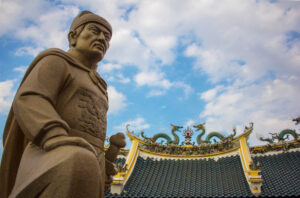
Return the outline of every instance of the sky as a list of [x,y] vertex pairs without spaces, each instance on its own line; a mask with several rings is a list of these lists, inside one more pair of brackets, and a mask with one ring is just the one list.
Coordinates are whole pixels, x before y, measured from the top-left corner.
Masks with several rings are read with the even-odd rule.
[[[108,1],[102,0],[0,0],[0,135],[1,139],[7,115],[16,91],[27,67],[38,53],[48,48],[60,48],[68,51],[67,33],[73,18],[82,10],[89,10],[106,18],[113,26],[113,34],[109,49],[103,61],[98,64],[98,72],[108,84],[109,104],[107,136],[120,132],[125,132],[125,126],[130,123],[130,129],[138,134],[142,129],[148,137],[160,132],[171,134],[170,123],[191,128],[194,124],[206,123],[206,134],[215,130],[225,135],[231,134],[234,125],[237,129],[237,134],[242,134],[245,125],[254,122],[254,129],[249,140],[251,146],[265,144],[257,139],[261,137],[268,137],[270,132],[278,132],[287,128],[300,130],[291,120],[300,115],[300,93],[299,89],[300,79],[300,1],[218,0],[112,0]],[[180,142],[184,141],[183,130],[179,134]],[[192,143],[199,133],[195,132]]]

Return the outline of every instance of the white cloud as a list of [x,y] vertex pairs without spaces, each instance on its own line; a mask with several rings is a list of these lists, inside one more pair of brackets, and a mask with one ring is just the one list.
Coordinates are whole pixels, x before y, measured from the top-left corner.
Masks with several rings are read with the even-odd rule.
[[28,67],[26,66],[20,66],[13,69],[13,70],[20,73],[20,74],[22,77],[25,73]]
[[[241,133],[243,126],[250,122],[254,122],[254,133],[258,135],[252,135],[250,141],[253,144],[263,144],[254,137],[259,136],[264,136],[271,132],[279,132],[286,128],[295,129],[295,124],[291,121],[294,117],[299,116],[299,111],[300,105],[298,101],[300,94],[297,86],[300,82],[300,78],[295,78],[288,80],[275,80],[240,87],[231,86],[225,87],[223,91],[213,97],[201,97],[207,101],[204,111],[200,113],[201,119],[205,118],[207,123],[206,127],[210,130],[222,131],[221,130],[231,131],[232,125],[236,125]],[[210,91],[214,92],[215,88],[202,94],[201,96],[209,95]]]
[[184,93],[184,97],[182,98],[179,99],[184,99],[188,98],[191,93],[193,92],[193,88],[188,84],[184,82],[180,81],[177,81],[173,83],[173,85],[174,87],[183,89]]
[[[195,69],[199,69],[209,75],[211,81],[215,83],[224,80],[234,81],[239,80],[243,83],[248,83],[264,77],[271,71],[277,73],[290,75],[294,72],[299,73],[299,68],[295,64],[299,57],[299,42],[292,42],[291,46],[287,46],[288,32],[292,30],[299,32],[299,23],[294,20],[300,19],[300,15],[297,8],[284,6],[280,3],[256,2],[252,1],[242,2],[235,2],[235,6],[231,8],[227,7],[228,2],[223,1],[217,5],[210,4],[217,7],[213,11],[209,13],[203,10],[204,12],[199,11],[192,20],[197,20],[198,25],[206,28],[203,29],[199,28],[195,29],[195,36],[199,42],[198,44],[194,43],[187,47],[185,55],[196,58]],[[238,60],[245,63],[242,65],[238,64]],[[206,21],[210,21],[209,25]]]
[[8,80],[0,82],[0,113],[5,114],[6,114],[11,106],[12,101],[15,93],[15,91],[13,91],[14,80]]
[[64,7],[59,7],[43,14],[39,17],[37,21],[36,20],[37,25],[32,25],[18,31],[17,34],[18,37],[24,40],[31,40],[39,47],[45,48],[54,47],[65,49],[68,49],[67,33],[68,33],[67,21],[73,18],[78,12],[78,8],[71,6],[62,6]]
[[122,69],[123,65],[119,64],[109,63],[104,63],[106,64],[101,64],[97,71],[106,79],[110,82],[118,82],[124,84],[130,83],[131,81],[132,80],[128,77],[126,77],[119,71]]
[[25,3],[21,0],[3,0],[2,2],[1,0],[0,11],[0,25],[1,27],[0,31],[0,35],[9,34],[11,34],[21,27],[24,27],[25,22],[28,20],[33,20],[42,13],[49,4],[45,1],[35,0],[30,0]]
[[111,86],[108,87],[109,105],[109,109],[108,113],[111,114],[115,114],[119,112],[119,111],[123,109],[127,106],[126,101],[126,97],[121,93],[116,90],[115,87]]
[[139,131],[149,128],[150,126],[149,124],[145,122],[144,118],[140,117],[135,118],[137,119],[131,120],[124,122],[119,126],[114,127],[114,129],[122,131],[126,131],[126,126],[129,125],[129,130],[132,131],[136,132]]
[[211,89],[199,94],[200,98],[206,101],[209,101],[215,98],[218,93],[223,87],[224,86],[216,86],[215,88]]
[[110,48],[107,53],[105,59],[108,60],[112,62],[117,62],[118,64],[133,65],[137,67],[142,70],[146,69],[155,61],[150,58],[152,58],[151,51],[141,43],[139,39],[135,36],[133,31],[129,29],[125,28],[121,29],[117,29],[113,34],[112,40],[111,40],[110,44]]
[[103,75],[105,79],[106,79],[110,82],[116,82],[124,84],[130,83],[131,81],[131,79],[127,77],[126,77],[121,73],[113,73],[109,74],[105,74]]
[[57,6],[52,3],[45,1],[32,0],[26,2],[15,0],[17,1],[3,1],[3,8],[11,8],[13,11],[5,11],[6,15],[0,15],[0,21],[3,22],[1,30],[5,30],[0,33],[12,35],[20,40],[30,43],[28,46],[23,46],[18,49],[15,54],[20,56],[25,55],[30,55],[35,56],[44,49],[54,47],[66,50],[68,47],[67,35],[68,31],[67,22],[69,21],[78,13],[79,9],[73,6]]
[[150,91],[147,95],[147,97],[149,97],[160,96],[166,94],[166,90],[156,90],[154,89]]
[[35,56],[39,54],[39,53],[43,50],[45,49],[42,47],[33,47],[27,46],[25,47],[20,47],[20,48],[16,50],[15,55],[17,56],[21,56],[28,55]]
[[[151,71],[147,72],[145,71],[138,73],[135,77],[135,82],[136,82],[138,86],[148,86],[153,88],[147,95],[147,97],[158,96],[163,95],[167,92],[166,91],[172,87],[177,88],[181,88],[184,92],[184,98],[187,98],[191,93],[193,91],[192,87],[184,82],[180,81],[171,82],[165,78],[164,73],[155,71]],[[179,98],[182,99],[184,99],[183,98]]]
[[35,0],[29,0],[24,3],[24,1],[18,0],[5,0],[1,3],[0,10],[0,27],[1,25],[0,35],[6,35],[19,39],[17,40],[25,41],[27,44],[16,51],[16,55],[31,55],[35,56],[37,53],[46,48],[56,47],[64,49],[68,48],[67,34],[68,30],[67,23],[78,13],[79,9],[71,5],[58,5],[54,2]]
[[99,72],[100,74],[105,73],[110,73],[115,70],[118,70],[122,68],[122,65],[118,64],[108,63],[104,64],[101,64],[99,67]]
[[195,123],[195,121],[191,119],[189,120],[183,125],[184,127],[185,128],[190,127],[191,128]]
[[126,84],[130,82],[131,82],[130,78],[126,77],[123,77],[125,76],[121,73],[119,73],[115,76],[117,77],[117,81],[121,83]]
[[[296,88],[299,82],[300,69],[299,65],[300,55],[299,40],[290,36],[289,31],[300,32],[300,18],[299,5],[280,2],[272,3],[268,2],[242,1],[224,1],[220,2],[212,1],[195,4],[196,8],[185,14],[189,20],[184,24],[187,29],[191,28],[191,23],[199,27],[192,30],[195,40],[186,47],[185,56],[195,58],[194,70],[207,74],[211,83],[216,87],[198,95],[206,102],[205,108],[200,114],[206,121],[208,130],[225,131],[230,132],[233,124],[237,125],[238,131],[242,132],[243,126],[252,121],[254,122],[254,133],[263,135],[269,132],[278,132],[285,128],[296,128],[290,119],[298,115],[299,104],[296,99],[300,96]],[[252,134],[250,141],[253,145],[259,143]],[[223,86],[219,84],[226,82]]]
[[163,73],[153,72],[155,71],[151,71],[149,72],[142,72],[138,73],[135,77],[135,83],[136,81],[137,85],[142,86],[147,85],[153,87],[160,87],[164,89],[169,89],[172,85],[172,83],[171,82],[164,78],[164,74]]
[[[177,4],[182,4],[178,1],[174,3],[170,1],[159,1],[151,2],[145,1],[141,1],[136,5],[137,9],[133,10],[129,17],[129,21],[132,28],[138,32],[140,37],[145,44],[153,53],[158,59],[162,61],[162,64],[168,64],[172,63],[175,57],[172,49],[174,49],[177,43],[177,36],[181,33],[180,29],[182,29],[180,25],[181,19],[180,15],[184,13],[179,13]],[[170,20],[175,19],[177,20]]]

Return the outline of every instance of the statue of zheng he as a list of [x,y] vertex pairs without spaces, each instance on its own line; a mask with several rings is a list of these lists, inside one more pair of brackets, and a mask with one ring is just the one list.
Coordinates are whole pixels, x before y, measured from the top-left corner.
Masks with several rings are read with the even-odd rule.
[[104,143],[106,135],[108,102],[107,85],[96,71],[98,62],[102,60],[108,48],[112,33],[111,25],[103,18],[89,11],[82,11],[72,22],[68,36],[70,48],[68,52],[57,49],[49,49],[42,52],[34,59],[26,72],[14,99],[5,127],[3,137],[4,150],[1,163],[0,176],[0,197],[21,198],[102,198],[112,182],[112,175],[117,173],[113,163],[120,149],[126,145],[124,134],[118,133],[110,138],[110,148],[104,154]]

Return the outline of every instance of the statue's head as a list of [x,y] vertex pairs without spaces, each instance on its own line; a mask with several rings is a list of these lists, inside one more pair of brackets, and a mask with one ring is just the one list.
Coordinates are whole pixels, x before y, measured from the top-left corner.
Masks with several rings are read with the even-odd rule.
[[72,23],[68,34],[69,46],[82,54],[87,57],[91,58],[95,58],[99,61],[102,60],[109,46],[109,44],[112,34],[112,29],[110,24],[104,18],[93,13],[88,11],[83,11],[77,15],[74,19]]

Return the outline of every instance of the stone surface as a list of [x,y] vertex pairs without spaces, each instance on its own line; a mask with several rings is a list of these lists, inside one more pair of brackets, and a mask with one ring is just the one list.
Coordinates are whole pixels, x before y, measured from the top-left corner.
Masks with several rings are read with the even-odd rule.
[[66,52],[59,49],[48,49],[38,55],[30,65],[15,96],[5,127],[3,140],[4,150],[1,163],[0,176],[0,198],[13,197],[78,197],[95,198],[104,197],[104,189],[108,189],[111,182],[111,174],[116,174],[113,162],[120,148],[125,146],[122,134],[117,134],[109,151],[104,157],[104,143],[106,132],[108,103],[107,86],[105,82],[96,71],[98,62],[102,60],[108,48],[112,33],[111,25],[103,18],[88,11],[83,11],[73,20],[68,36],[70,50]]

